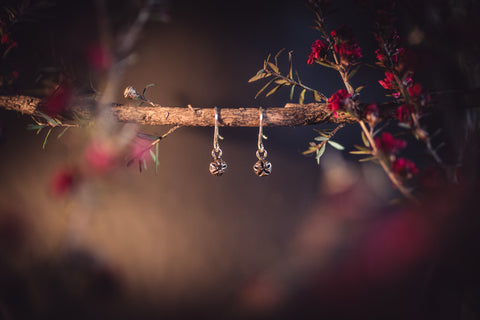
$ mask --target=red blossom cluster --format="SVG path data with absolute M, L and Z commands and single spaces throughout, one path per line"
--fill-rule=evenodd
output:
M 387 132 L 383 132 L 381 136 L 375 138 L 375 144 L 378 150 L 385 154 L 386 155 L 390 155 L 398 153 L 401 150 L 405 148 L 407 144 L 406 141 L 399 139 L 395 139 L 391 134 Z
M 345 25 L 343 25 L 335 30 L 331 31 L 331 35 L 334 41 L 334 48 L 340 57 L 340 62 L 345 65 L 349 65 L 354 63 L 362 57 L 361 49 L 356 42 L 353 35 L 351 28 Z
M 326 55 L 328 46 L 324 41 L 320 40 L 316 40 L 312 45 L 311 49 L 312 49 L 311 53 L 309 55 L 307 62 L 307 64 L 313 64 L 315 61 L 320 60 Z
M 391 134 L 387 132 L 383 132 L 380 137 L 375 138 L 375 144 L 377 149 L 390 160 L 392 172 L 399 177 L 403 179 L 409 179 L 418 173 L 418 170 L 413 162 L 407 159 L 403 158 L 397 158 L 396 156 L 401 150 L 405 148 L 407 144 L 405 140 L 395 139 Z
M 344 89 L 340 89 L 331 96 L 328 100 L 328 109 L 334 112 L 335 116 L 337 115 L 335 111 L 348 109 L 348 105 L 350 104 L 351 98 L 350 100 L 351 95 Z M 347 106 L 347 108 L 344 107 Z
M 397 108 L 396 113 L 395 115 L 399 122 L 410 125 L 412 124 L 412 114 L 414 110 L 413 106 L 410 104 L 404 104 Z
M 414 175 L 418 174 L 418 170 L 413 162 L 407 159 L 403 158 L 396 158 L 392 163 L 391 168 L 392 170 L 396 175 L 401 177 L 405 179 L 409 179 L 413 177 Z

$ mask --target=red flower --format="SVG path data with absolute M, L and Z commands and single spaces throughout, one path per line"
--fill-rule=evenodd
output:
M 311 47 L 312 51 L 309 55 L 309 57 L 307 61 L 307 64 L 311 64 L 316 60 L 320 59 L 321 57 L 325 55 L 326 51 L 327 45 L 324 41 L 318 40 L 316 40 L 312 45 Z
M 415 98 L 419 97 L 423 89 L 421 85 L 421 84 L 418 83 L 412 86 L 408 87 L 408 92 L 411 98 Z
M 340 89 L 331 96 L 328 100 L 328 108 L 336 114 L 336 111 L 342 109 L 345 105 L 347 103 L 347 99 L 348 99 L 352 96 L 344 89 Z
M 357 45 L 358 44 L 354 42 L 352 43 L 340 43 L 335 45 L 334 47 L 340 56 L 341 60 L 342 61 L 348 64 L 353 62 L 358 59 L 362 57 L 361 50 L 361 48 Z
M 112 58 L 111 54 L 106 46 L 99 44 L 101 45 L 91 45 L 88 49 L 87 56 L 89 64 L 95 69 L 99 71 L 105 71 L 111 66 L 112 62 Z
M 347 65 L 352 63 L 356 60 L 362 57 L 361 53 L 361 49 L 355 41 L 351 28 L 345 25 L 343 25 L 335 30 L 331 31 L 331 35 L 335 42 L 334 49 L 339 55 L 342 63 Z
M 406 147 L 406 141 L 399 139 L 395 139 L 391 134 L 387 132 L 383 132 L 380 138 L 375 138 L 375 144 L 378 149 L 385 154 L 394 154 Z
M 381 50 L 379 49 L 378 48 L 375 52 L 377 59 L 379 62 L 383 62 L 385 58 L 385 56 Z
M 395 82 L 395 78 L 394 74 L 389 72 L 385 72 L 385 74 L 386 78 L 384 80 L 380 80 L 379 83 L 384 89 L 389 90 L 393 90 L 396 86 Z
M 395 114 L 398 120 L 402 123 L 411 124 L 412 120 L 411 114 L 414 110 L 413 111 L 413 106 L 409 104 L 404 104 L 397 108 L 396 113 L 397 114 Z
M 65 83 L 55 89 L 55 91 L 43 101 L 42 106 L 42 111 L 46 113 L 47 115 L 51 116 L 55 116 L 61 113 L 67 109 L 71 105 L 73 98 L 73 88 L 69 84 Z
M 61 168 L 55 172 L 52 178 L 50 186 L 52 193 L 57 196 L 61 196 L 71 192 L 74 186 L 78 179 L 78 177 L 75 171 L 70 169 Z
M 15 80 L 16 79 L 20 76 L 19 75 L 18 71 L 14 70 L 13 72 L 12 70 L 12 76 Z
M 395 174 L 408 179 L 417 174 L 418 170 L 413 162 L 407 159 L 403 158 L 399 158 L 394 161 L 393 162 L 391 166 L 392 170 Z
M 10 41 L 9 37 L 7 33 L 4 33 L 0 39 L 0 44 L 4 45 L 5 44 L 10 43 L 11 39 Z

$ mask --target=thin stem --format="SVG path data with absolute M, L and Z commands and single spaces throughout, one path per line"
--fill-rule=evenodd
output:
M 372 154 L 378 161 L 390 180 L 397 189 L 408 199 L 416 203 L 419 202 L 404 185 L 399 181 L 397 177 L 391 170 L 384 159 L 379 156 L 379 152 L 377 148 L 372 135 L 371 134 L 371 130 L 368 129 L 365 123 L 361 120 L 359 123 L 364 133 L 367 138 L 372 149 Z

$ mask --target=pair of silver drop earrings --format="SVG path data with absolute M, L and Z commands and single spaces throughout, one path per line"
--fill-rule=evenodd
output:
M 256 156 L 259 160 L 254 164 L 253 169 L 256 175 L 260 177 L 267 176 L 271 174 L 272 168 L 272 164 L 266 160 L 267 152 L 264 147 L 263 142 L 264 135 L 263 134 L 263 110 L 260 106 L 259 113 L 259 129 Z M 224 139 L 219 135 L 218 122 L 218 109 L 219 108 L 215 107 L 215 125 L 214 132 L 213 149 L 211 153 L 213 160 L 210 164 L 209 170 L 212 175 L 221 176 L 225 172 L 227 168 L 227 164 L 222 158 L 222 151 L 220 148 L 218 141 L 220 139 Z

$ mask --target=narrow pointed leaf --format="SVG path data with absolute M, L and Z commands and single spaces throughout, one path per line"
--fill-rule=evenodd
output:
M 283 84 L 279 84 L 281 85 L 278 85 L 275 87 L 270 91 L 266 94 L 266 98 L 267 97 L 271 95 L 276 92 L 279 88 L 283 86 Z
M 50 128 L 45 137 L 42 148 L 45 149 L 47 142 L 53 128 Z
M 66 132 L 69 128 L 70 127 L 65 127 L 57 137 L 57 139 L 60 139 Z
M 352 71 L 348 74 L 348 78 L 349 80 L 357 73 L 361 66 L 360 64 L 359 66 L 358 66 Z
M 307 89 L 303 89 L 300 95 L 299 100 L 299 104 L 303 104 L 305 96 L 306 90 Z
M 324 99 L 320 93 L 318 91 L 314 90 L 313 92 L 314 100 L 318 102 L 320 102 L 324 100 Z
M 326 148 L 326 144 L 324 144 L 317 152 L 316 156 L 317 164 L 321 163 L 320 162 L 320 159 L 321 157 L 324 153 Z
M 281 73 L 279 71 L 279 69 L 274 63 L 270 62 L 268 62 L 268 64 L 273 71 L 277 73 Z
M 358 160 L 360 162 L 365 162 L 369 161 L 376 160 L 376 158 L 372 156 L 372 157 L 363 158 Z
M 368 140 L 363 131 L 361 133 L 362 140 L 364 144 L 366 147 L 370 147 L 370 144 Z
M 328 140 L 328 137 L 318 136 L 313 139 L 316 141 L 324 141 Z
M 276 79 L 273 79 L 271 80 L 263 87 L 258 91 L 255 97 L 255 100 L 271 83 Z
M 293 99 L 295 88 L 295 86 L 293 85 L 290 90 L 290 100 L 294 100 Z
M 249 83 L 265 78 L 270 76 L 270 74 L 266 73 L 259 73 L 261 74 L 257 74 L 248 80 L 248 84 Z
M 336 149 L 341 151 L 345 149 L 346 148 L 342 145 L 334 141 L 329 140 L 328 143 L 333 147 Z
M 362 85 L 360 86 L 355 89 L 355 93 L 358 93 L 365 88 L 366 85 Z
M 277 54 L 276 54 L 274 58 L 275 58 L 275 64 L 278 65 L 278 61 L 277 60 L 280 55 L 285 49 L 286 48 L 281 48 L 283 49 L 279 50 Z

